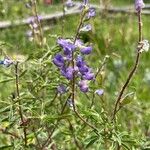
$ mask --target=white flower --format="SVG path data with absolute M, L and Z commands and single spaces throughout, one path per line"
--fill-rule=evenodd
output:
M 150 46 L 148 40 L 144 40 L 140 42 L 138 47 L 140 48 L 139 51 L 141 54 L 143 51 L 148 52 Z

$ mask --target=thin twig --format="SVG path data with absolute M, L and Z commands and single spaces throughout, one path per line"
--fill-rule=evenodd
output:
M 24 124 L 24 120 L 21 104 L 21 102 L 19 98 L 20 98 L 19 83 L 19 75 L 18 68 L 19 62 L 16 62 L 15 67 L 15 77 L 16 77 L 15 81 L 16 87 L 16 93 L 19 105 L 19 113 L 21 121 L 21 124 L 23 124 L 23 128 L 24 138 L 24 142 L 26 148 L 27 145 L 27 137 L 26 126 Z
M 112 120 L 114 120 L 119 108 L 118 109 L 118 105 L 120 105 L 121 100 L 125 90 L 127 87 L 132 78 L 138 67 L 139 62 L 140 58 L 140 53 L 141 55 L 140 51 L 140 47 L 138 50 L 137 48 L 137 54 L 135 63 L 130 73 L 129 74 L 127 79 L 125 83 L 121 89 L 121 90 L 118 97 L 116 101 L 114 110 Z M 138 19 L 139 25 L 138 23 L 139 27 L 139 42 L 143 41 L 142 40 L 142 22 L 141 13 L 141 9 L 138 13 Z
M 0 130 L 3 134 L 7 134 L 15 138 L 20 138 L 19 135 L 18 135 L 15 133 L 10 132 L 5 129 L 1 128 L 0 127 Z
M 75 99 L 75 72 L 73 72 L 73 78 L 71 84 L 72 82 L 72 86 L 71 93 L 72 91 L 71 95 L 72 93 L 72 98 L 73 110 L 79 119 L 84 122 L 84 123 L 95 131 L 97 131 L 96 134 L 98 134 L 98 130 L 95 128 L 97 127 L 95 127 L 89 123 L 83 118 L 81 117 L 76 108 Z M 86 11 L 83 10 L 82 14 L 81 15 L 80 21 L 76 32 L 74 42 L 73 43 L 75 44 L 77 39 L 78 39 L 80 32 L 80 28 L 82 27 L 85 15 L 86 15 Z M 71 61 L 73 69 L 75 68 L 74 57 L 74 52 L 72 52 L 72 61 Z

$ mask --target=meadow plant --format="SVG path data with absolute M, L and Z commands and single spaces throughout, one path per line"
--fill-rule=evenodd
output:
M 50 149 L 54 150 L 59 149 L 77 149 L 82 150 L 86 149 L 117 150 L 145 150 L 149 148 L 148 146 L 144 146 L 147 141 L 145 142 L 141 136 L 140 142 L 133 135 L 131 130 L 124 130 L 122 125 L 118 120 L 119 116 L 118 112 L 128 104 L 129 97 L 133 95 L 130 93 L 124 94 L 127 89 L 130 82 L 138 67 L 143 52 L 148 52 L 149 48 L 149 44 L 148 40 L 144 40 L 142 36 L 142 19 L 141 14 L 144 7 L 144 2 L 141 0 L 135 0 L 135 9 L 137 14 L 139 34 L 135 61 L 127 78 L 118 94 L 115 104 L 109 105 L 107 103 L 105 88 L 101 84 L 101 75 L 104 68 L 111 56 L 106 55 L 102 61 L 101 65 L 96 69 L 92 67 L 88 59 L 94 52 L 94 43 L 85 41 L 82 35 L 93 31 L 93 26 L 90 21 L 96 16 L 96 10 L 91 7 L 88 0 L 83 0 L 81 10 L 79 22 L 74 35 L 70 37 L 65 37 L 63 28 L 62 36 L 55 36 L 56 40 L 56 45 L 50 47 L 45 43 L 41 23 L 37 11 L 35 0 L 32 0 L 26 4 L 26 7 L 31 10 L 33 15 L 30 20 L 30 26 L 32 31 L 28 34 L 40 48 L 38 47 L 41 50 L 39 55 L 28 58 L 22 62 L 5 54 L 4 57 L 0 61 L 0 66 L 6 69 L 3 71 L 11 71 L 10 75 L 6 73 L 4 75 L 10 77 L 0 83 L 10 82 L 9 86 L 12 92 L 8 98 L 8 102 L 1 101 L 5 104 L 2 109 L 0 106 L 0 111 L 3 116 L 1 120 L 0 131 L 4 136 L 1 137 L 2 141 L 6 140 L 1 148 L 10 149 L 29 149 L 46 150 Z M 74 3 L 73 0 L 63 1 L 62 3 L 68 7 L 73 7 Z

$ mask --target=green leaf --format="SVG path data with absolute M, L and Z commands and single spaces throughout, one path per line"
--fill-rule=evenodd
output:
M 0 150 L 5 150 L 3 149 L 10 150 L 7 148 L 10 148 L 14 146 L 12 145 L 5 145 L 7 146 L 2 146 L 1 145 Z
M 0 108 L 0 113 L 2 113 L 10 111 L 10 107 L 9 106 L 1 109 Z
M 87 139 L 88 142 L 85 148 L 87 148 L 94 144 L 98 139 L 98 136 L 93 136 Z
M 13 78 L 9 78 L 11 79 L 7 79 L 0 81 L 0 83 L 6 83 L 11 81 L 15 79 Z
M 134 96 L 134 92 L 133 92 L 126 94 L 122 99 L 120 105 L 121 103 L 121 107 L 122 106 L 126 105 L 132 102 Z
M 22 77 L 27 71 L 28 70 L 24 70 L 19 76 L 20 77 Z

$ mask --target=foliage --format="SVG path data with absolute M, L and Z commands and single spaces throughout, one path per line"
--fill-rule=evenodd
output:
M 57 52 L 62 53 L 62 49 L 56 42 L 59 37 L 74 39 L 78 25 L 81 16 L 65 17 L 63 21 L 59 20 L 47 33 L 36 32 L 38 37 L 43 34 L 42 39 L 34 37 L 30 42 L 25 35 L 26 30 L 35 30 L 33 26 L 8 29 L 1 31 L 0 43 L 1 59 L 3 63 L 0 67 L 0 71 L 1 75 L 0 80 L 0 115 L 0 149 L 13 149 L 17 150 L 24 149 L 86 149 L 116 150 L 118 149 L 127 150 L 146 150 L 150 148 L 149 129 L 150 114 L 149 109 L 150 104 L 148 100 L 150 96 L 149 91 L 150 82 L 149 73 L 149 53 L 142 52 L 141 60 L 137 71 L 133 79 L 129 85 L 122 99 L 121 108 L 116 117 L 116 121 L 112 121 L 112 116 L 116 99 L 119 93 L 121 85 L 125 82 L 130 70 L 134 64 L 136 46 L 138 42 L 138 36 L 137 17 L 132 15 L 118 15 L 98 16 L 93 19 L 86 21 L 92 25 L 92 31 L 80 33 L 80 39 L 87 44 L 92 43 L 93 49 L 92 53 L 86 56 L 85 60 L 97 75 L 96 80 L 90 81 L 89 93 L 81 92 L 79 88 L 75 85 L 75 103 L 77 111 L 72 107 L 73 102 L 69 101 L 72 97 L 72 91 L 70 83 L 59 71 L 57 67 L 52 63 Z M 143 19 L 143 33 L 145 37 L 150 38 L 148 33 L 149 25 L 146 15 Z M 61 83 L 67 88 L 65 93 L 58 93 L 58 87 Z M 6 66 L 6 58 L 13 61 L 10 66 Z M 100 94 L 96 92 L 97 88 L 104 91 Z M 31 10 L 24 10 L 35 16 L 37 15 L 28 11 Z M 37 21 L 38 27 L 37 31 L 41 30 Z M 62 27 L 64 28 L 62 33 Z

